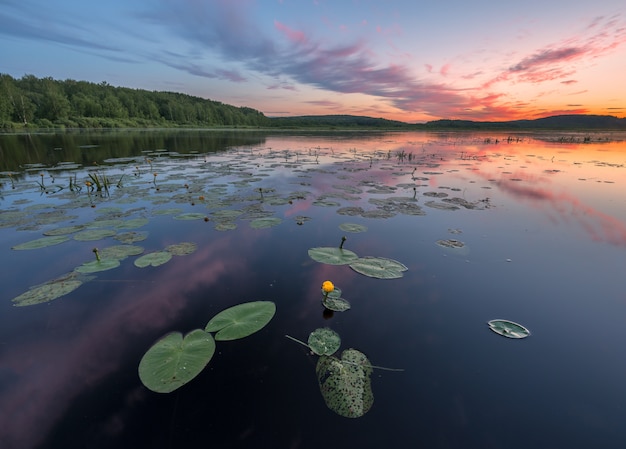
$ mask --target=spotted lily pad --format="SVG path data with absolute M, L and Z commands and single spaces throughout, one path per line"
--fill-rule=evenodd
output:
M 333 311 L 342 312 L 350 309 L 351 307 L 350 303 L 346 299 L 338 297 L 332 297 L 329 295 L 323 298 L 322 302 L 324 306 L 328 309 Z
M 165 251 L 158 251 L 143 255 L 134 261 L 134 265 L 140 268 L 151 266 L 155 267 L 163 264 L 169 261 L 172 257 L 172 253 Z
M 268 324 L 275 314 L 276 308 L 275 303 L 270 301 L 256 301 L 236 305 L 224 310 L 213 317 L 207 324 L 205 328 L 205 332 L 217 332 L 215 336 L 215 340 L 222 341 L 239 339 L 250 335 L 258 331 Z
M 392 259 L 372 257 L 366 257 L 360 258 L 349 265 L 354 271 L 369 277 L 384 279 L 393 279 L 403 277 L 403 272 L 409 270 L 404 264 Z
M 503 336 L 510 338 L 519 339 L 527 337 L 530 335 L 530 331 L 522 325 L 511 321 L 505 320 L 497 319 L 488 321 L 488 324 L 491 330 Z
M 309 348 L 317 355 L 332 355 L 339 349 L 341 342 L 340 336 L 335 332 L 328 328 L 319 328 L 309 334 L 308 343 Z
M 50 246 L 59 244 L 69 240 L 69 238 L 65 235 L 59 235 L 55 236 L 49 236 L 29 241 L 12 247 L 13 250 L 26 250 L 37 249 Z
M 174 332 L 166 335 L 159 340 L 145 353 L 140 362 L 138 370 L 140 379 L 147 388 L 158 393 L 169 393 L 185 385 L 199 374 L 213 357 L 215 350 L 215 341 L 209 333 L 196 329 L 184 336 L 179 332 Z
M 358 259 L 358 255 L 352 251 L 337 247 L 316 247 L 308 250 L 308 255 L 314 260 L 318 262 L 333 265 L 345 265 L 355 261 Z
M 336 413 L 342 416 L 350 418 L 357 418 L 362 416 L 370 410 L 374 400 L 371 388 L 371 374 L 373 370 L 366 356 L 358 350 L 350 349 L 343 351 L 341 359 L 331 356 L 321 356 L 316 367 L 316 372 L 321 393 L 327 406 Z

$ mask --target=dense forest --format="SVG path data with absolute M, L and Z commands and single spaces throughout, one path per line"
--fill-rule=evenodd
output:
M 249 107 L 237 107 L 180 93 L 151 91 L 112 86 L 105 82 L 99 84 L 83 81 L 67 80 L 63 81 L 26 75 L 18 80 L 6 74 L 0 74 L 0 128 L 6 129 L 25 128 L 98 128 L 191 126 L 196 127 L 267 127 L 270 120 L 260 112 Z

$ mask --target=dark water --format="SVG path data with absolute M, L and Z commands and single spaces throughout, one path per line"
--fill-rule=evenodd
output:
M 0 304 L 0 448 L 169 448 L 192 447 L 239 448 L 530 448 L 623 448 L 626 440 L 626 243 L 625 136 L 617 134 L 520 134 L 424 133 L 295 135 L 248 132 L 173 131 L 58 135 L 0 136 L 2 181 L 0 223 L 2 297 Z M 147 218 L 148 239 L 137 243 L 151 253 L 174 243 L 195 242 L 198 250 L 157 267 L 136 268 L 131 257 L 68 294 L 47 303 L 15 307 L 11 299 L 94 258 L 91 249 L 120 244 L 110 237 L 88 242 L 72 240 L 51 247 L 29 250 L 10 249 L 58 227 L 92 223 L 122 215 L 122 219 Z M 258 333 L 232 342 L 217 341 L 216 355 L 200 375 L 175 392 L 157 395 L 143 386 L 136 371 L 146 349 L 167 332 L 201 329 L 214 314 L 235 304 L 258 300 L 275 301 L 278 310 L 272 321 Z M 315 375 L 317 358 L 284 334 L 306 341 L 310 331 L 328 326 L 341 335 L 342 347 L 360 349 L 374 365 L 405 369 L 400 372 L 373 370 L 374 405 L 366 415 L 355 419 L 341 417 L 325 406 Z M 345 234 L 345 247 L 360 255 L 397 259 L 409 268 L 400 279 L 384 280 L 366 277 L 347 267 L 316 263 L 307 254 L 309 247 L 338 246 Z M 319 286 L 332 279 L 353 308 L 325 319 Z M 499 317 L 526 325 L 532 336 L 519 340 L 508 339 L 491 332 L 485 322 Z M 108 195 L 87 192 L 88 173 L 106 174 L 113 182 Z M 408 215 L 371 199 L 393 199 L 421 207 L 422 215 Z M 219 231 L 216 210 L 241 210 L 232 230 Z M 283 221 L 268 229 L 252 229 L 252 219 L 264 212 Z M 435 243 L 441 239 L 458 239 L 466 245 L 462 251 L 446 250 Z M 338 228 L 343 222 L 365 225 L 367 232 L 347 233 Z M 178 220 L 173 217 L 186 212 L 205 214 L 209 220 Z M 363 208 L 363 215 L 343 215 L 346 206 Z M 72 176 L 83 189 L 72 191 L 68 183 Z M 54 224 L 44 221 L 55 212 L 62 215 Z M 178 208 L 179 212 L 161 215 L 157 211 Z M 386 210 L 388 218 L 370 217 Z

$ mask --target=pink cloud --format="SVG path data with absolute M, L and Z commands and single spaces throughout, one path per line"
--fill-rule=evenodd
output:
M 283 24 L 277 21 L 274 21 L 274 25 L 276 29 L 280 31 L 291 41 L 297 43 L 302 43 L 302 44 L 307 42 L 307 38 L 303 32 L 294 30 Z

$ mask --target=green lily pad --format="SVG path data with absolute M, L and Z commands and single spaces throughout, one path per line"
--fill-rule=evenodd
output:
M 74 235 L 74 239 L 78 241 L 93 241 L 116 235 L 116 231 L 109 229 L 89 229 L 80 232 Z
M 85 225 L 71 225 L 73 226 L 69 226 L 52 229 L 44 232 L 43 234 L 46 236 L 53 236 L 66 235 L 83 230 L 85 227 Z
M 530 331 L 522 325 L 511 321 L 505 320 L 497 319 L 488 321 L 490 329 L 500 335 L 510 338 L 519 339 L 527 337 L 530 335 Z
M 69 238 L 65 235 L 59 235 L 57 236 L 50 236 L 37 239 L 17 245 L 12 247 L 13 250 L 26 250 L 37 249 L 50 246 L 59 244 L 69 240 Z
M 366 356 L 362 353 L 354 349 L 343 350 L 341 360 L 333 356 L 321 356 L 316 367 L 316 372 L 321 393 L 327 406 L 336 413 L 342 416 L 350 418 L 357 418 L 362 416 L 370 410 L 374 400 L 371 388 L 371 374 L 373 370 Z
M 148 236 L 148 231 L 130 231 L 128 232 L 120 233 L 114 236 L 114 238 L 122 243 L 126 244 L 130 244 L 145 240 Z
M 278 225 L 283 221 L 277 217 L 268 217 L 266 218 L 259 218 L 254 220 L 250 222 L 250 227 L 254 229 L 260 229 L 269 228 Z
M 360 258 L 349 265 L 354 271 L 369 277 L 384 279 L 393 279 L 403 277 L 402 272 L 409 270 L 405 265 L 392 259 L 372 257 L 367 256 L 367 257 Z
M 116 268 L 120 266 L 120 261 L 117 259 L 107 259 L 101 258 L 101 260 L 94 260 L 85 263 L 75 269 L 76 272 L 83 273 L 93 273 L 98 272 L 105 271 Z
M 158 251 L 156 252 L 149 253 L 138 258 L 134 261 L 134 265 L 140 268 L 151 266 L 155 267 L 163 264 L 169 261 L 172 257 L 172 253 L 165 251 Z
M 308 343 L 309 348 L 317 355 L 332 355 L 339 349 L 341 342 L 340 336 L 335 332 L 328 328 L 319 328 L 309 334 Z
M 140 246 L 132 245 L 116 245 L 102 249 L 99 253 L 101 258 L 102 259 L 112 259 L 123 260 L 130 256 L 134 256 L 142 254 L 144 252 L 144 248 Z
M 197 250 L 197 244 L 192 242 L 184 242 L 182 243 L 169 245 L 164 249 L 169 252 L 173 255 L 182 256 L 191 254 Z
M 13 305 L 17 307 L 34 305 L 51 301 L 69 293 L 80 287 L 83 283 L 91 279 L 83 276 L 80 276 L 75 273 L 70 273 L 40 285 L 31 288 L 24 293 L 12 299 Z
M 115 227 L 118 229 L 134 229 L 139 228 L 147 224 L 150 221 L 146 218 L 137 218 L 125 221 Z
M 327 309 L 339 312 L 348 310 L 352 307 L 349 302 L 343 298 L 337 297 L 333 297 L 329 294 L 328 296 L 323 298 L 322 303 Z
M 173 217 L 174 219 L 179 220 L 194 220 L 203 219 L 207 216 L 205 214 L 197 213 L 183 213 L 185 214 L 180 214 Z
M 358 233 L 367 231 L 367 227 L 363 225 L 352 223 L 344 223 L 340 225 L 339 224 L 339 228 L 345 232 Z
M 197 328 L 184 336 L 179 332 L 174 332 L 166 335 L 159 340 L 145 353 L 140 362 L 138 370 L 140 379 L 147 388 L 158 393 L 169 393 L 185 385 L 199 374 L 213 357 L 215 350 L 215 341 L 211 335 Z
M 357 254 L 349 250 L 336 247 L 316 247 L 308 250 L 308 255 L 314 260 L 318 262 L 333 265 L 346 265 L 357 260 L 359 258 Z
M 268 324 L 275 314 L 276 308 L 275 303 L 270 301 L 255 301 L 236 305 L 224 310 L 213 317 L 207 324 L 205 328 L 205 332 L 217 332 L 215 339 L 219 341 L 233 340 L 243 338 L 252 334 L 258 331 Z

